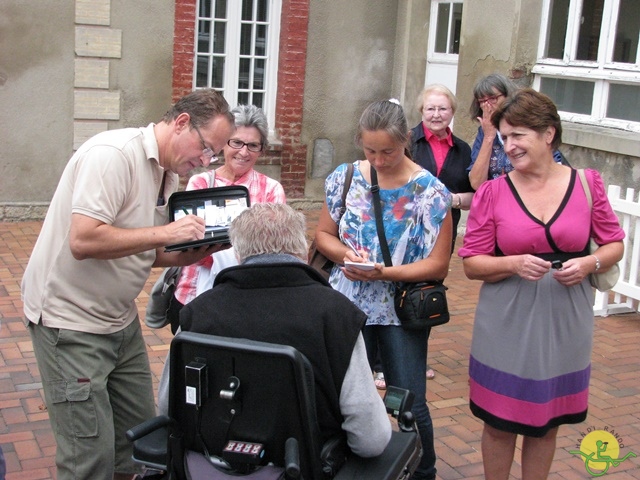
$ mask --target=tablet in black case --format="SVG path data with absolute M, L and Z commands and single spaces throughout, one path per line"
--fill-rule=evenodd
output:
M 196 190 L 175 192 L 168 200 L 169 217 L 170 221 L 175 221 L 189 214 L 197 215 L 205 220 L 206 228 L 204 239 L 166 246 L 165 251 L 180 251 L 218 243 L 229 243 L 228 231 L 232 220 L 244 210 L 250 206 L 249 193 L 247 187 L 238 185 L 239 186 L 227 186 Z

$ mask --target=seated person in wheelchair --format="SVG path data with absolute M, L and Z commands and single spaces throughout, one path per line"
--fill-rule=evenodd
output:
M 365 314 L 343 295 L 332 289 L 318 273 L 306 264 L 307 250 L 305 216 L 285 204 L 256 204 L 239 215 L 230 226 L 230 238 L 240 265 L 225 269 L 217 275 L 212 289 L 200 295 L 182 309 L 180 315 L 180 330 L 289 345 L 305 355 L 313 367 L 318 420 L 323 442 L 344 430 L 350 450 L 361 457 L 374 457 L 382 453 L 391 438 L 391 425 L 384 406 L 371 377 L 361 330 L 366 320 Z M 162 377 L 159 394 L 160 414 L 167 413 L 168 374 Z

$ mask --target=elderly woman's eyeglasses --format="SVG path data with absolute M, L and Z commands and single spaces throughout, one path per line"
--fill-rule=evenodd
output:
M 427 115 L 431 116 L 439 113 L 445 116 L 449 111 L 450 113 L 451 109 L 447 107 L 427 107 L 423 110 Z
M 239 150 L 246 146 L 249 152 L 258 152 L 262 151 L 263 147 L 263 143 L 246 143 L 240 140 L 236 139 L 230 139 L 227 143 L 230 147 Z
M 214 163 L 218 161 L 218 159 L 213 150 L 209 147 L 207 147 L 203 137 L 200 131 L 196 125 L 192 124 L 193 127 L 196 131 L 200 139 L 203 150 L 202 149 L 202 154 L 205 158 L 209 159 L 210 163 Z
M 482 98 L 477 100 L 479 105 L 486 103 L 493 105 L 495 105 L 500 97 L 505 96 L 502 94 L 498 94 L 496 95 L 490 96 Z

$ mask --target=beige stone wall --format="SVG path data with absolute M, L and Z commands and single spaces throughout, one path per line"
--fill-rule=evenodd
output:
M 94 134 L 109 129 L 131 126 L 141 126 L 160 119 L 171 103 L 173 24 L 174 1 L 138 0 L 134 2 L 123 0 L 3 0 L 0 4 L 0 105 L 0 128 L 4 133 L 0 148 L 0 220 L 40 219 L 55 190 L 59 178 L 73 151 Z
M 357 122 L 365 106 L 372 101 L 388 98 L 398 93 L 392 91 L 397 15 L 397 2 L 361 0 L 310 0 L 310 10 L 302 142 L 308 144 L 308 175 L 305 193 L 306 197 L 323 200 L 323 180 L 337 165 L 363 157 L 361 153 L 354 145 L 353 139 Z
M 74 2 L 62 2 L 54 0 L 5 0 L 0 3 L 0 111 L 0 129 L 2 136 L 0 143 L 0 204 L 49 202 L 57 182 L 51 180 L 59 177 L 72 149 L 73 136 L 74 26 Z
M 399 0 L 398 5 L 398 26 L 396 34 L 395 60 L 392 90 L 404 107 L 410 129 L 421 121 L 421 116 L 415 107 L 416 99 L 424 87 L 431 4 L 430 0 Z

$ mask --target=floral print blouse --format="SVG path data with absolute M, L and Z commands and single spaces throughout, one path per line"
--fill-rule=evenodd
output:
M 393 265 L 408 264 L 428 257 L 436 242 L 443 221 L 451 204 L 451 194 L 438 179 L 426 170 L 422 170 L 401 188 L 380 191 L 384 227 Z M 325 191 L 328 210 L 331 218 L 339 224 L 339 237 L 344 244 L 358 251 L 363 250 L 369 252 L 369 260 L 379 263 L 384 263 L 377 232 L 370 184 L 365 180 L 359 168 L 360 161 L 355 161 L 353 177 L 346 201 L 346 211 L 340 220 L 341 199 L 347 166 L 343 164 L 337 167 L 325 180 Z M 393 299 L 395 288 L 393 282 L 380 281 L 364 282 L 348 280 L 337 265 L 332 271 L 329 281 L 334 288 L 344 294 L 368 315 L 367 325 L 400 325 L 395 313 Z

